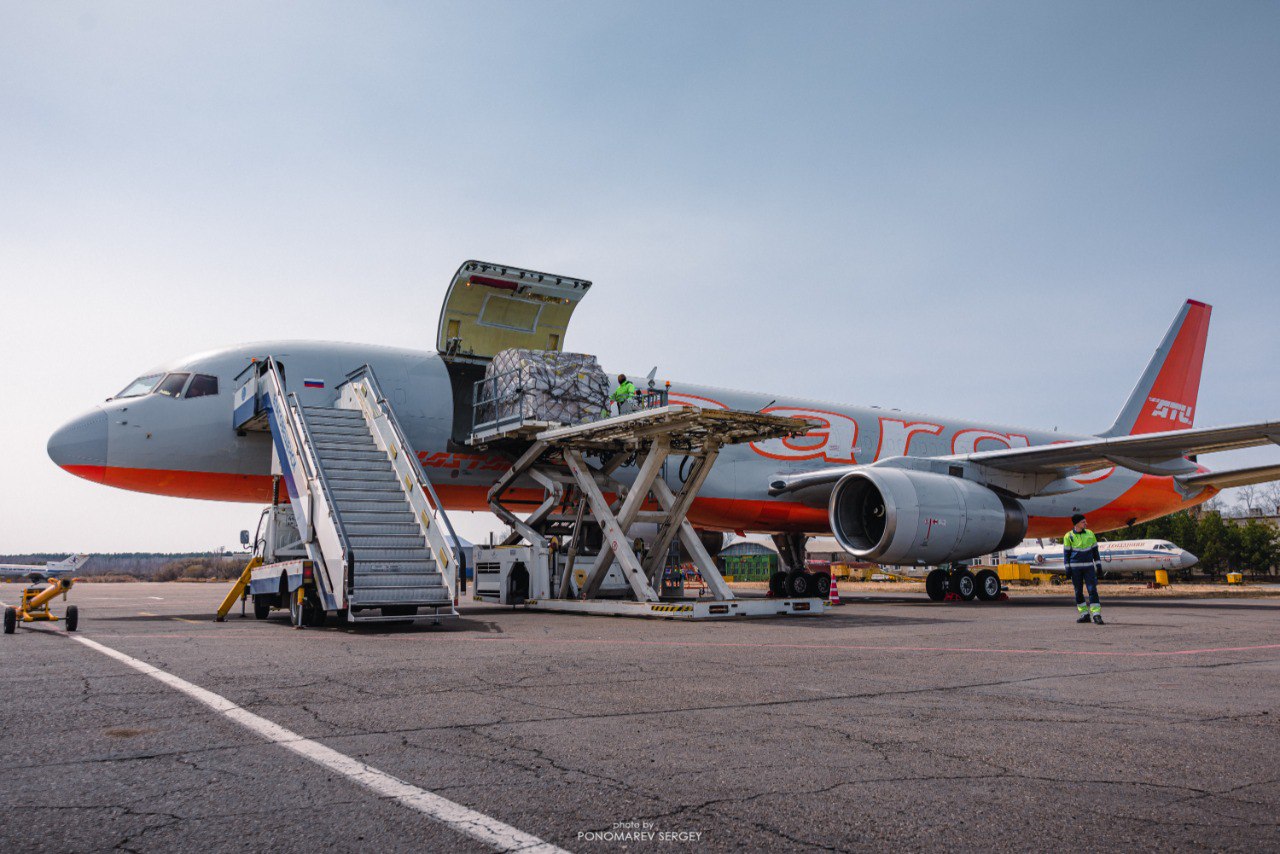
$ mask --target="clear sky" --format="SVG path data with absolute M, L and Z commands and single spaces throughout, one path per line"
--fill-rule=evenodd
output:
M 474 257 L 589 278 L 596 283 L 565 343 L 613 365 L 707 383 L 1089 433 L 1108 427 L 1181 301 L 1191 296 L 1215 305 L 1197 421 L 1201 426 L 1280 417 L 1280 4 L 1264 2 L 682 3 L 0 3 L 0 317 L 7 382 L 0 428 L 0 550 L 182 550 L 231 545 L 258 509 L 115 491 L 62 473 L 44 453 L 48 434 L 155 363 L 214 346 L 278 336 L 374 342 L 431 349 L 443 290 L 460 261 Z M 1205 460 L 1219 466 L 1278 461 L 1278 448 Z M 474 538 L 487 522 L 472 516 L 458 526 Z

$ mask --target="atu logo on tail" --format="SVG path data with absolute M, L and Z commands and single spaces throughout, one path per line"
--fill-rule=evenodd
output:
M 1166 419 L 1184 424 L 1189 426 L 1193 424 L 1193 418 L 1194 406 L 1175 402 L 1152 396 L 1148 400 L 1156 405 L 1150 413 L 1152 417 Z

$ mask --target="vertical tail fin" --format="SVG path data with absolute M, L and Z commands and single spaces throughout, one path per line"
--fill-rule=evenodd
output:
M 1195 300 L 1188 300 L 1178 314 L 1142 375 L 1113 426 L 1101 435 L 1107 437 L 1149 433 L 1190 428 L 1193 423 L 1212 306 Z

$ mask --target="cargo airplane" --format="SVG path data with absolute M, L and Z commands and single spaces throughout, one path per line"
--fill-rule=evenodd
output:
M 1215 473 L 1194 461 L 1197 454 L 1280 443 L 1280 421 L 1208 428 L 1193 426 L 1211 307 L 1189 299 L 1180 310 L 1112 426 L 1096 435 L 1070 435 L 1048 430 L 714 388 L 673 380 L 669 401 L 694 406 L 757 410 L 810 419 L 816 426 L 805 435 L 724 448 L 688 516 L 701 529 L 772 534 L 788 571 L 773 578 L 774 590 L 798 595 L 816 584 L 803 565 L 806 536 L 831 534 L 856 558 L 887 564 L 943 565 L 1010 548 L 1025 538 L 1061 536 L 1074 512 L 1086 513 L 1095 531 L 1113 530 L 1202 503 L 1223 488 L 1280 479 L 1280 464 Z M 58 429 L 47 443 L 52 461 L 78 477 L 123 489 L 189 498 L 268 503 L 273 492 L 271 435 L 238 429 L 233 421 L 239 380 L 248 366 L 269 356 L 284 367 L 286 386 L 306 406 L 330 406 L 347 373 L 370 365 L 447 510 L 487 510 L 486 492 L 511 461 L 469 445 L 474 385 L 495 353 L 513 347 L 560 351 L 571 314 L 592 285 L 588 281 L 470 260 L 457 271 L 447 290 L 433 351 L 343 343 L 268 341 L 202 352 L 152 368 L 109 399 Z M 999 591 L 999 579 L 956 569 L 945 581 L 966 597 Z M 508 497 L 540 501 L 543 492 L 532 482 Z M 670 466 L 664 476 L 678 486 L 681 466 Z
M 9 579 L 25 579 L 36 582 L 71 574 L 84 565 L 89 559 L 89 555 L 81 554 L 72 556 L 60 561 L 50 561 L 43 564 L 0 564 L 0 578 Z

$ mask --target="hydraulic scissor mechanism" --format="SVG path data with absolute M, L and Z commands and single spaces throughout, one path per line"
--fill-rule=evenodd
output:
M 687 516 L 725 445 L 803 434 L 811 427 L 807 421 L 751 412 L 672 405 L 662 405 L 573 426 L 546 429 L 541 423 L 513 424 L 472 436 L 473 444 L 506 453 L 513 461 L 488 493 L 489 508 L 512 529 L 500 543 L 475 547 L 476 599 L 565 611 L 687 618 L 737 616 L 755 613 L 819 613 L 823 604 L 812 599 L 741 600 L 731 591 Z M 664 603 L 660 593 L 669 557 L 678 542 L 710 594 L 694 602 Z M 657 531 L 646 544 L 630 539 L 629 530 L 638 523 L 650 523 Z M 542 499 L 525 519 L 517 514 L 516 500 L 526 503 L 518 512 L 526 512 L 531 487 Z M 666 465 L 674 457 L 684 458 L 679 465 Z M 677 470 L 684 478 L 670 477 Z

